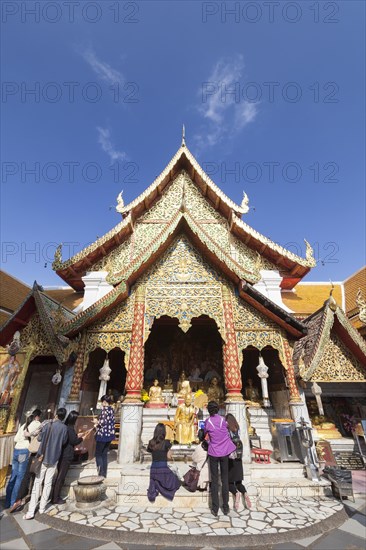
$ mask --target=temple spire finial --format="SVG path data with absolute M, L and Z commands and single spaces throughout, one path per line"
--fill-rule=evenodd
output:
M 181 146 L 184 147 L 186 145 L 185 140 L 185 126 L 183 123 L 182 130 L 182 139 Z

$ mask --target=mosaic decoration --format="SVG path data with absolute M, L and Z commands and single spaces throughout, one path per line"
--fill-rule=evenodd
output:
M 222 289 L 223 308 L 226 336 L 226 340 L 223 345 L 223 362 L 224 368 L 225 384 L 228 394 L 227 399 L 236 401 L 243 400 L 241 393 L 242 384 L 241 373 L 241 365 L 239 362 L 239 358 L 236 335 L 234 328 L 233 309 L 231 299 L 231 293 L 228 287 L 223 284 Z
M 86 338 L 86 334 L 84 333 L 81 338 L 79 345 L 78 353 L 74 368 L 74 373 L 69 398 L 70 401 L 78 401 L 81 387 L 83 372 L 85 368 L 85 360 Z
M 140 286 L 137 290 L 135 294 L 134 319 L 133 323 L 129 361 L 126 383 L 126 395 L 125 402 L 131 402 L 136 401 L 140 402 L 141 392 L 143 385 L 144 355 L 144 347 L 145 295 L 145 290 L 144 286 Z

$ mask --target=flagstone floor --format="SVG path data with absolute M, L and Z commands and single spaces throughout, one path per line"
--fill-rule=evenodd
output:
M 48 516 L 83 526 L 92 526 L 104 529 L 112 529 L 124 532 L 170 534 L 179 535 L 200 535 L 213 536 L 274 534 L 292 531 L 310 527 L 330 517 L 344 508 L 339 501 L 332 498 L 315 501 L 310 499 L 294 499 L 285 500 L 276 499 L 272 502 L 261 501 L 251 510 L 244 509 L 238 512 L 232 511 L 226 516 L 220 511 L 217 519 L 210 512 L 207 506 L 198 508 L 182 508 L 175 510 L 171 507 L 157 508 L 149 506 L 117 506 L 109 504 L 93 511 L 86 512 L 75 508 L 73 504 L 61 506 L 54 506 L 46 512 Z
M 356 503 L 345 501 L 344 505 L 330 498 L 316 502 L 309 500 L 278 500 L 272 503 L 260 502 L 252 511 L 230 512 L 229 516 L 219 515 L 218 519 L 212 517 L 206 507 L 175 511 L 167 507 L 158 510 L 151 507 L 110 506 L 107 502 L 98 509 L 88 513 L 77 511 L 71 503 L 61 507 L 50 507 L 45 515 L 36 514 L 36 519 L 28 521 L 23 519 L 24 512 L 11 514 L 7 511 L 0 513 L 0 534 L 1 550 L 92 550 L 213 550 L 241 550 L 245 548 L 259 550 L 340 550 L 364 550 L 366 528 L 365 511 L 366 497 L 362 495 L 356 498 Z

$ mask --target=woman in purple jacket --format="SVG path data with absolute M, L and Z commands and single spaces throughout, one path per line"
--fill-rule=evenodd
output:
M 228 515 L 229 511 L 229 480 L 228 471 L 229 457 L 230 453 L 236 450 L 235 444 L 231 441 L 226 420 L 218 414 L 219 410 L 218 404 L 214 401 L 210 401 L 207 406 L 210 416 L 205 422 L 204 433 L 209 435 L 209 445 L 208 449 L 209 463 L 211 478 L 211 494 L 212 498 L 211 513 L 217 518 L 219 508 L 218 485 L 218 465 L 220 464 L 221 481 L 222 487 L 223 511 L 224 515 Z

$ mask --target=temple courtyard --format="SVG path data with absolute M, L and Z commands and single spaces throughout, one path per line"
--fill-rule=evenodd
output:
M 77 509 L 72 498 L 63 506 L 50 506 L 44 515 L 38 514 L 35 520 L 27 521 L 23 519 L 24 511 L 12 514 L 5 510 L 1 518 L 1 550 L 48 549 L 51 545 L 52 549 L 115 550 L 121 549 L 136 550 L 147 548 L 173 548 L 180 550 L 187 548 L 205 549 L 226 548 L 291 549 L 304 548 L 333 550 L 349 548 L 355 550 L 364 548 L 366 529 L 366 480 L 365 471 L 353 472 L 353 486 L 355 502 L 348 499 L 341 502 L 333 497 L 324 495 L 318 498 L 302 497 L 273 497 L 267 501 L 262 498 L 252 498 L 252 508 L 236 512 L 231 510 L 229 516 L 224 516 L 220 510 L 218 518 L 214 518 L 209 511 L 206 494 L 200 494 L 200 504 L 196 503 L 194 508 L 184 508 L 168 502 L 162 506 L 156 504 L 136 505 L 132 493 L 118 503 L 108 498 L 92 510 Z

